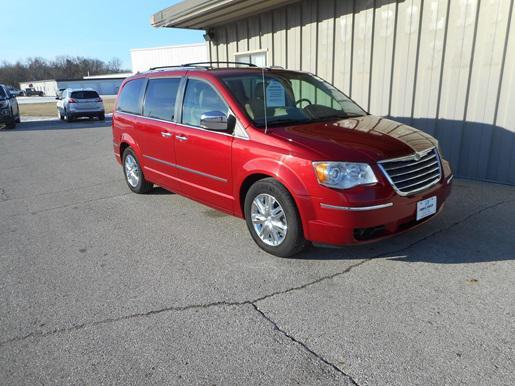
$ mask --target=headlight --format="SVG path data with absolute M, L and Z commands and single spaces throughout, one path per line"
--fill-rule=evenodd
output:
M 358 185 L 371 184 L 376 183 L 377 179 L 372 169 L 368 164 L 362 163 L 336 162 L 313 162 L 314 169 L 319 183 L 322 185 L 333 188 L 347 189 Z
M 5 100 L 6 101 L 0 101 L 0 108 L 4 108 L 8 106 L 9 102 Z

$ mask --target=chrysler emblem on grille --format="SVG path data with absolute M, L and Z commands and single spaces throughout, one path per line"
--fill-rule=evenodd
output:
M 422 155 L 420 153 L 416 152 L 414 156 L 415 161 L 419 161 L 421 159 Z

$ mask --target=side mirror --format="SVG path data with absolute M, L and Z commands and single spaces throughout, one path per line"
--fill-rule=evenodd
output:
M 223 112 L 217 111 L 209 111 L 211 112 L 206 112 L 201 115 L 200 120 L 200 126 L 203 128 L 215 131 L 226 131 L 232 129 L 234 129 L 234 125 L 230 123 L 235 118 L 231 116 L 228 118 Z

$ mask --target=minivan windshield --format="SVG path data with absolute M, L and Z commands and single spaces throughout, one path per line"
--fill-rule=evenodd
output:
M 85 90 L 83 91 L 74 91 L 71 93 L 71 97 L 77 99 L 95 99 L 100 97 L 96 91 L 89 91 Z
M 264 75 L 256 72 L 223 76 L 222 80 L 239 104 L 256 126 L 261 127 L 265 126 L 265 119 L 268 126 L 280 124 L 297 124 L 366 115 L 367 113 L 343 93 L 327 82 L 310 74 L 286 71 L 272 72 L 265 70 Z

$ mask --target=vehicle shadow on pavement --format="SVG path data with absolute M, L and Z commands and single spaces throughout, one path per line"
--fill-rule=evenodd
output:
M 387 258 L 391 261 L 414 263 L 421 262 L 439 264 L 461 264 L 515 260 L 515 187 L 459 180 L 459 185 L 455 184 L 453 193 L 442 213 L 431 221 L 403 234 L 375 243 L 337 248 L 327 248 L 313 247 L 293 258 L 320 260 Z
M 165 189 L 161 187 L 157 186 L 155 186 L 151 191 L 146 193 L 146 195 L 175 195 L 176 193 Z

